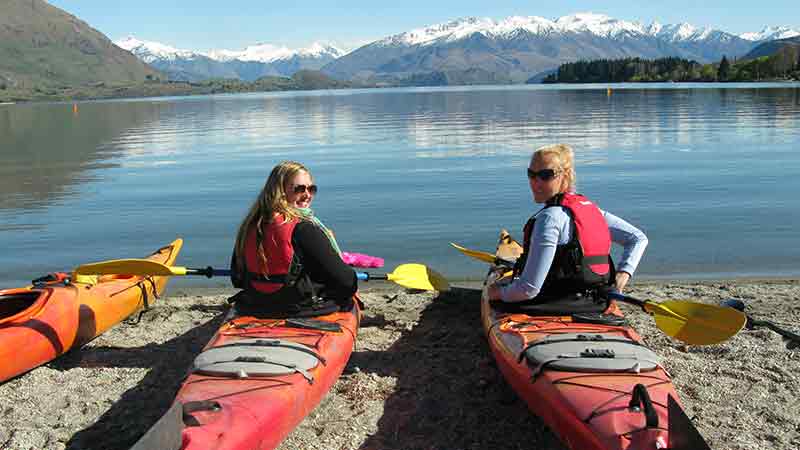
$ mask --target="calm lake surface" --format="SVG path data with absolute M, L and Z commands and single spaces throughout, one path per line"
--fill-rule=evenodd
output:
M 454 279 L 482 278 L 486 267 L 451 249 L 451 240 L 475 249 L 492 250 L 503 226 L 520 238 L 522 223 L 539 208 L 533 203 L 524 171 L 533 149 L 546 143 L 565 142 L 576 148 L 579 191 L 643 229 L 651 240 L 637 275 L 644 277 L 678 278 L 800 275 L 798 224 L 800 220 L 800 84 L 727 85 L 613 85 L 610 96 L 606 85 L 433 88 L 298 92 L 90 102 L 58 104 L 0 105 L 0 287 L 13 287 L 51 271 L 67 271 L 84 262 L 146 255 L 179 235 L 185 242 L 179 265 L 227 267 L 236 228 L 275 163 L 289 158 L 309 165 L 321 190 L 313 206 L 326 225 L 334 229 L 342 249 L 385 257 L 387 272 L 402 262 L 423 262 Z M 224 285 L 228 280 L 175 280 L 176 285 Z

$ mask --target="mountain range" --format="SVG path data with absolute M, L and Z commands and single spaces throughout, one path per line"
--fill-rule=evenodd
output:
M 162 44 L 129 38 L 116 43 L 174 79 L 198 80 L 216 77 L 231 77 L 250 80 L 266 75 L 288 76 L 300 69 L 317 69 L 334 78 L 372 83 L 418 84 L 426 81 L 465 84 L 488 82 L 513 83 L 539 80 L 565 62 L 590 59 L 610 59 L 636 56 L 650 58 L 674 56 L 706 63 L 719 61 L 724 54 L 731 59 L 741 57 L 763 42 L 800 35 L 798 31 L 785 27 L 766 27 L 761 30 L 737 35 L 720 30 L 696 27 L 686 23 L 663 25 L 656 21 L 648 25 L 617 19 L 602 14 L 580 13 L 551 20 L 535 16 L 514 16 L 499 20 L 487 18 L 467 18 L 412 30 L 384 38 L 346 53 L 332 47 L 316 43 L 311 49 L 295 50 L 263 44 L 236 51 L 219 50 L 202 53 L 175 49 Z
M 399 79 L 423 72 L 447 71 L 452 73 L 478 67 L 490 73 L 507 73 L 512 82 L 535 81 L 556 69 L 561 64 L 578 60 L 609 59 L 632 57 L 656 58 L 674 56 L 706 63 L 719 61 L 723 55 L 734 58 L 744 55 L 764 40 L 800 34 L 794 30 L 766 28 L 759 33 L 748 33 L 744 37 L 718 30 L 695 27 L 689 24 L 663 25 L 657 22 L 648 25 L 616 19 L 602 14 L 582 13 L 551 20 L 539 17 L 511 17 L 497 21 L 485 18 L 469 18 L 409 31 L 382 39 L 357 49 L 323 67 L 324 72 L 334 77 L 346 79 Z
M 328 63 L 343 55 L 343 51 L 331 45 L 320 43 L 315 43 L 307 48 L 295 50 L 268 44 L 261 44 L 250 46 L 241 51 L 221 50 L 214 50 L 205 53 L 178 49 L 156 42 L 139 40 L 131 36 L 114 43 L 119 47 L 129 51 L 146 63 L 166 74 L 171 80 L 188 81 L 197 81 L 213 78 L 233 78 L 251 82 L 265 76 L 282 76 L 289 77 L 301 70 L 318 70 Z
M 800 32 L 786 27 L 765 27 L 761 31 L 736 35 L 721 30 L 698 28 L 686 23 L 663 25 L 655 21 L 647 25 L 592 13 L 579 13 L 551 20 L 534 16 L 514 16 L 499 20 L 484 18 L 465 18 L 392 35 L 347 52 L 321 42 L 304 49 L 294 49 L 262 43 L 239 50 L 213 50 L 205 52 L 177 49 L 168 45 L 129 37 L 115 43 L 80 19 L 41 0 L 4 0 L 0 17 L 0 93 L 2 98 L 16 98 L 19 91 L 38 92 L 46 95 L 75 86 L 99 86 L 113 90 L 120 84 L 159 80 L 200 81 L 216 78 L 250 81 L 275 77 L 289 77 L 299 72 L 306 78 L 323 81 L 329 77 L 357 85 L 420 85 L 536 82 L 565 62 L 581 60 L 635 57 L 654 58 L 674 56 L 705 63 L 719 61 L 724 54 L 730 59 L 743 57 L 762 44 L 796 38 Z

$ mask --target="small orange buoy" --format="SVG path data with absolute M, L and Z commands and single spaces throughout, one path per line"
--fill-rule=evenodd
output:
M 612 92 L 612 88 L 610 87 L 608 87 L 607 90 L 607 96 L 611 96 Z
M 78 112 L 78 108 L 77 104 L 73 104 L 73 106 L 72 110 L 74 114 L 77 114 Z

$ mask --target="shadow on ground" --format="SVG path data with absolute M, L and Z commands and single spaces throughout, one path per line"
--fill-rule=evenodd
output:
M 107 450 L 127 450 L 168 410 L 185 375 L 194 358 L 201 350 L 221 324 L 225 316 L 221 306 L 212 308 L 220 313 L 202 325 L 194 328 L 181 335 L 161 344 L 150 344 L 136 348 L 100 347 L 71 355 L 61 363 L 65 368 L 76 365 L 102 367 L 151 367 L 150 371 L 136 386 L 126 391 L 118 401 L 93 424 L 75 434 L 66 444 L 66 450 L 102 449 Z
M 538 418 L 531 415 L 524 404 L 508 386 L 495 366 L 480 325 L 480 290 L 453 288 L 432 301 L 422 312 L 418 324 L 409 330 L 386 351 L 363 351 L 354 353 L 347 370 L 359 370 L 397 378 L 395 391 L 386 401 L 383 415 L 378 424 L 379 429 L 360 446 L 360 450 L 417 449 L 426 450 L 461 449 L 523 449 L 562 450 L 562 445 Z M 387 320 L 380 312 L 367 310 L 363 326 L 386 326 Z

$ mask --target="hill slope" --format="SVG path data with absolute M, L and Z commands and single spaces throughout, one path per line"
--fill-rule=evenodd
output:
M 106 37 L 79 19 L 41 0 L 0 0 L 0 88 L 31 88 L 46 86 L 80 85 L 103 82 L 107 83 L 143 81 L 149 76 L 158 76 L 158 72 L 142 62 L 130 53 L 117 47 Z
M 753 59 L 765 56 L 771 56 L 783 49 L 784 51 L 792 48 L 800 50 L 800 36 L 775 40 L 763 43 L 753 49 L 742 58 L 745 59 Z

